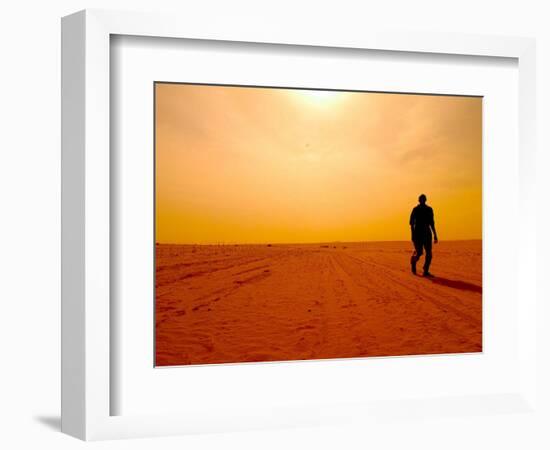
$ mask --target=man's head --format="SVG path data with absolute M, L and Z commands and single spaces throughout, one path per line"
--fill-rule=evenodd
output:
M 426 203 L 427 198 L 425 194 L 421 194 L 418 199 L 419 203 L 423 205 L 424 204 Z

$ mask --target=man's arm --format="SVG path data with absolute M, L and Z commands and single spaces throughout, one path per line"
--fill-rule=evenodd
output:
M 433 209 L 431 212 L 431 217 L 430 226 L 433 232 L 434 236 L 434 243 L 438 243 L 437 231 L 436 231 L 434 218 Z
M 413 209 L 411 213 L 409 222 L 411 230 L 411 240 L 415 240 L 413 239 L 414 235 L 415 215 L 415 209 Z

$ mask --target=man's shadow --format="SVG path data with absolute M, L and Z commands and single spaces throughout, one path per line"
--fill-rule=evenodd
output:
M 435 277 L 433 278 L 429 278 L 431 282 L 456 289 L 468 291 L 477 293 L 482 294 L 482 287 L 474 284 L 458 280 L 454 280 L 440 277 Z

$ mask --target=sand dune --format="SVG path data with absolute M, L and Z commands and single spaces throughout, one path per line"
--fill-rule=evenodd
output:
M 409 273 L 410 242 L 344 243 L 289 245 L 156 245 L 156 362 L 157 366 L 235 362 L 471 352 L 482 350 L 482 284 L 481 241 L 449 241 L 435 245 L 432 267 L 436 279 L 428 279 Z

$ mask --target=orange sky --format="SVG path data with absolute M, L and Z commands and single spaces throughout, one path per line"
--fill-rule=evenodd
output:
M 435 213 L 436 226 L 440 240 L 481 239 L 482 195 L 482 98 L 292 90 L 282 89 L 229 87 L 156 83 L 156 241 L 163 243 L 293 243 L 347 241 L 410 240 L 409 215 L 420 193 L 425 193 Z

